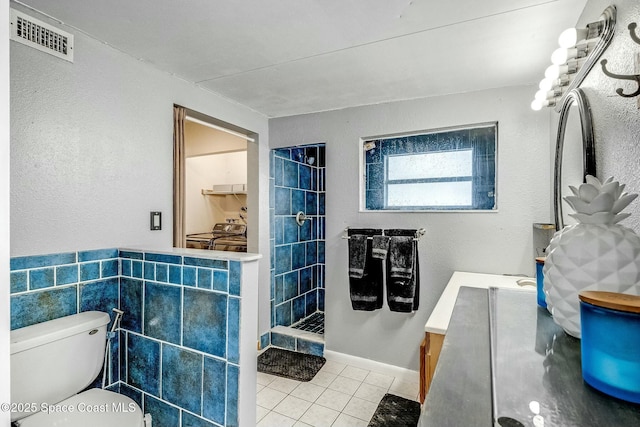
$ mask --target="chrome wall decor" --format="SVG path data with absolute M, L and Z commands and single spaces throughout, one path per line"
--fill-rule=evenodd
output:
M 614 79 L 623 80 L 635 81 L 637 85 L 636 90 L 630 93 L 624 93 L 624 90 L 621 88 L 617 88 L 616 92 L 619 96 L 626 97 L 635 97 L 640 95 L 640 74 L 635 74 L 625 75 L 614 73 L 608 70 L 606 66 L 608 61 L 604 59 L 600 62 L 601 64 L 603 73 L 607 76 Z M 630 23 L 628 27 L 631 39 L 636 43 L 640 45 L 640 37 L 636 34 L 637 23 Z M 636 59 L 636 67 L 640 67 L 640 59 Z

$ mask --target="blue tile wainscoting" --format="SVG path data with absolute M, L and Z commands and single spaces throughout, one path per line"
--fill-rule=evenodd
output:
M 291 335 L 271 331 L 271 345 L 293 351 L 319 356 L 323 356 L 324 352 L 324 343 L 322 342 L 314 341 Z
M 83 311 L 96 310 L 107 312 L 113 317 L 112 308 L 117 307 L 125 312 L 119 332 L 112 341 L 111 366 L 109 388 L 132 398 L 148 413 L 152 415 L 154 427 L 236 426 L 255 421 L 255 406 L 252 399 L 239 399 L 240 394 L 255 395 L 257 316 L 257 297 L 254 290 L 257 283 L 257 260 L 261 256 L 252 254 L 236 254 L 223 258 L 207 252 L 190 250 L 176 250 L 166 253 L 135 250 L 104 249 L 37 256 L 11 258 L 11 328 L 15 329 Z M 101 386 L 101 374 L 93 386 Z
M 277 332 L 277 328 L 260 336 L 260 349 L 264 349 L 270 345 L 298 352 L 320 356 L 324 356 L 324 341 L 311 340 L 296 336 L 289 333 L 285 333 Z
M 324 311 L 325 189 L 325 144 L 316 144 L 289 148 L 271 149 L 270 162 L 271 274 L 271 327 L 280 326 L 289 326 L 318 311 Z M 297 224 L 295 214 L 300 211 L 304 212 L 309 219 L 301 227 Z M 272 334 L 265 334 L 261 340 L 268 344 L 272 344 Z

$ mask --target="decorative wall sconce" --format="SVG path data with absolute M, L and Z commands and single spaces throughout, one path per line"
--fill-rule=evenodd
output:
M 544 107 L 555 107 L 557 112 L 561 109 L 563 98 L 573 89 L 579 86 L 609 44 L 613 36 L 616 19 L 616 7 L 612 5 L 605 9 L 598 21 L 590 23 L 584 28 L 571 28 L 562 32 L 558 41 L 560 47 L 554 51 L 551 57 L 552 64 L 545 71 L 545 78 L 540 82 L 539 89 L 530 107 L 534 110 L 540 110 Z
M 607 61 L 606 59 L 602 59 L 601 64 L 603 73 L 609 77 L 620 80 L 626 80 L 635 81 L 638 87 L 635 92 L 629 93 L 624 93 L 623 88 L 617 88 L 616 91 L 617 94 L 623 97 L 634 97 L 640 95 L 640 74 L 623 75 L 610 72 L 606 67 Z M 631 23 L 628 27 L 630 34 L 631 38 L 635 43 L 640 44 L 640 37 L 636 34 L 635 30 L 638 24 L 635 23 Z M 637 63 L 636 66 L 640 66 Z

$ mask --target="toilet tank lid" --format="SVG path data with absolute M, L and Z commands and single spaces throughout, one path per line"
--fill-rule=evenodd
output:
M 88 311 L 51 320 L 10 331 L 10 353 L 14 354 L 70 336 L 104 326 L 108 324 L 111 319 L 107 313 L 96 311 Z

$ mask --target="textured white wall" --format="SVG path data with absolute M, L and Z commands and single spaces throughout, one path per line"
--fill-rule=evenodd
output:
M 550 222 L 551 180 L 549 115 L 533 112 L 529 106 L 536 87 L 517 87 L 385 104 L 269 120 L 271 148 L 321 142 L 326 142 L 327 167 L 326 196 L 327 227 L 326 234 L 326 349 L 371 359 L 405 368 L 417 369 L 419 345 L 424 333 L 424 325 L 453 271 L 458 270 L 491 273 L 523 273 L 534 276 L 534 261 L 532 245 L 532 222 Z M 489 121 L 499 121 L 498 162 L 498 211 L 490 213 L 359 213 L 359 137 L 422 130 Z M 410 315 L 390 312 L 387 308 L 373 312 L 358 312 L 351 309 L 348 291 L 347 264 L 347 242 L 341 238 L 345 227 L 381 227 L 426 228 L 427 234 L 419 243 L 421 273 L 421 298 L 419 311 Z
M 248 144 L 248 182 L 252 190 L 246 199 L 249 210 L 248 250 L 265 255 L 258 263 L 263 278 L 255 286 L 260 298 L 262 322 L 269 324 L 269 167 L 268 122 L 266 117 L 246 107 L 167 74 L 69 28 L 62 29 L 75 34 L 75 51 L 73 64 L 13 42 L 10 48 L 11 76 L 11 256 L 19 256 L 132 245 L 163 248 L 172 246 L 173 104 L 177 104 L 253 132 L 257 142 Z M 149 231 L 149 213 L 153 210 L 163 211 L 163 231 Z
M 162 72 L 82 34 L 75 33 L 75 63 L 70 63 L 11 41 L 11 171 L 11 256 L 17 256 L 129 245 L 144 245 L 148 247 L 166 247 L 172 245 L 173 114 L 172 107 L 176 103 L 259 134 L 263 147 L 251 147 L 256 194 L 249 202 L 255 218 L 261 205 L 268 217 L 268 194 L 260 195 L 259 188 L 268 188 L 267 118 L 256 112 Z M 163 231 L 149 231 L 149 213 L 153 210 L 163 211 Z M 262 230 L 266 237 L 263 245 L 257 237 L 258 221 L 254 220 L 253 249 L 268 254 L 268 227 Z
M 626 185 L 626 191 L 640 193 L 640 112 L 639 105 L 640 97 L 622 98 L 615 93 L 616 88 L 622 87 L 627 94 L 638 89 L 637 84 L 613 79 L 605 76 L 598 61 L 581 86 L 591 106 L 596 150 L 597 173 L 600 178 L 613 177 Z M 640 3 L 636 0 L 620 0 L 615 2 L 617 9 L 617 23 L 614 37 L 610 45 L 600 58 L 608 60 L 607 68 L 611 71 L 620 74 L 640 74 L 640 69 L 634 69 L 634 55 L 640 55 L 640 45 L 632 41 L 627 26 L 633 22 L 640 24 Z M 581 25 L 595 21 L 603 10 L 608 6 L 609 2 L 601 0 L 590 0 L 580 20 Z M 631 217 L 621 223 L 640 233 L 640 202 L 637 198 L 625 211 L 632 213 Z

